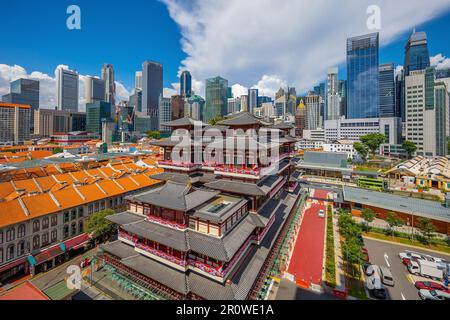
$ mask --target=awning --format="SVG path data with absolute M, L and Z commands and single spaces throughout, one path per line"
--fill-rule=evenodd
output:
M 34 256 L 32 256 L 28 257 L 28 260 L 32 266 L 41 264 L 58 256 L 64 253 L 65 251 L 62 245 L 61 244 L 56 246 L 55 246 L 44 251 Z
M 64 243 L 66 250 L 77 249 L 84 245 L 88 242 L 90 241 L 90 239 L 89 235 L 85 234 L 83 234 L 81 235 L 76 237 L 69 240 Z
M 9 264 L 5 265 L 1 267 L 0 268 L 0 272 L 2 272 L 15 267 L 21 264 L 26 262 L 27 260 L 27 258 L 26 257 L 17 260 Z

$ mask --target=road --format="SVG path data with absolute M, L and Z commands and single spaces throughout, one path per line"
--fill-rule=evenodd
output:
M 394 278 L 395 282 L 395 287 L 387 287 L 390 299 L 395 300 L 420 300 L 417 289 L 414 286 L 414 277 L 409 276 L 409 273 L 398 256 L 399 253 L 408 250 L 449 260 L 450 256 L 446 256 L 445 254 L 436 254 L 402 245 L 398 245 L 364 238 L 365 247 L 369 250 L 370 263 L 377 265 L 389 267 Z
M 288 269 L 288 273 L 294 276 L 297 281 L 303 281 L 309 285 L 312 283 L 318 285 L 322 285 L 323 261 L 324 254 L 325 226 L 326 220 L 319 217 L 319 211 L 323 209 L 326 213 L 326 208 L 324 204 L 314 201 L 311 205 L 311 207 L 305 211 L 302 223 L 292 256 Z M 327 192 L 323 191 L 315 191 L 315 196 L 320 197 L 326 197 Z

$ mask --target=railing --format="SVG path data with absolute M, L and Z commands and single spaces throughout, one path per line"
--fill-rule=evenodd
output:
M 164 161 L 159 161 L 158 164 L 162 166 L 168 166 L 186 168 L 192 168 L 198 166 L 198 164 L 196 164 L 189 162 L 182 162 L 166 160 Z
M 145 217 L 147 218 L 147 220 L 151 222 L 165 226 L 167 226 L 182 231 L 187 229 L 187 225 L 178 223 L 177 222 L 169 221 L 165 219 L 154 216 L 149 215 Z
M 236 264 L 240 259 L 244 253 L 249 247 L 250 246 L 252 241 L 255 241 L 255 237 L 257 236 L 250 236 L 246 241 L 241 247 L 231 260 L 223 271 L 223 275 L 227 275 L 230 271 Z
M 173 256 L 156 249 L 144 244 L 140 243 L 136 243 L 136 248 L 137 248 L 144 251 L 163 259 L 183 267 L 187 267 L 187 261 Z
M 187 260 L 189 266 L 192 266 L 201 270 L 209 274 L 209 275 L 221 278 L 225 277 L 224 276 L 224 274 L 222 270 L 222 267 L 214 267 L 196 260 L 189 258 L 188 261 Z
M 232 166 L 228 166 L 230 167 L 215 167 L 215 171 L 219 172 L 228 173 L 241 174 L 259 176 L 261 171 L 261 170 L 257 168 L 258 169 L 246 168 L 236 168 Z

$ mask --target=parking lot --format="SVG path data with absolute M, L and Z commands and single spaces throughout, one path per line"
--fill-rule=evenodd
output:
M 386 286 L 388 293 L 388 299 L 397 300 L 419 300 L 418 291 L 414 286 L 415 281 L 425 281 L 430 279 L 423 278 L 416 276 L 411 276 L 406 267 L 398 256 L 400 252 L 407 250 L 429 255 L 447 260 L 450 260 L 450 256 L 448 255 L 430 252 L 402 245 L 398 245 L 364 238 L 365 246 L 368 250 L 371 263 L 380 266 L 384 266 L 390 268 L 390 269 L 395 281 L 395 287 L 390 287 Z

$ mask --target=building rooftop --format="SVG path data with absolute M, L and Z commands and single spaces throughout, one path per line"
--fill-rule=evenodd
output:
M 433 201 L 419 199 L 408 197 L 404 197 L 391 194 L 378 192 L 370 190 L 350 187 L 344 187 L 343 197 L 346 202 L 351 202 L 363 204 L 398 212 L 399 212 L 446 222 L 450 223 L 450 209 L 445 207 L 442 203 Z
M 271 124 L 266 122 L 265 122 L 248 112 L 242 112 L 237 114 L 233 115 L 226 119 L 219 122 L 218 124 L 222 126 L 242 126 L 257 125 L 268 126 Z
M 130 200 L 134 201 L 138 201 L 169 209 L 185 212 L 189 211 L 216 197 L 220 193 L 215 191 L 196 190 L 190 185 L 185 184 L 183 183 L 169 182 L 157 189 L 138 195 L 129 197 Z

